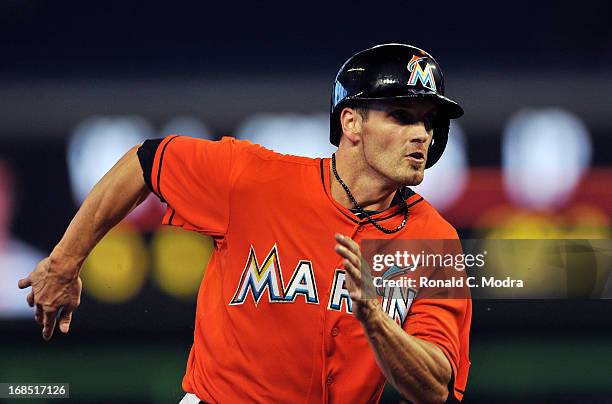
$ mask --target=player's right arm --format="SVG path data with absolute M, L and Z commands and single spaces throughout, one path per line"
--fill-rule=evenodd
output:
M 70 223 L 63 236 L 47 258 L 43 259 L 27 277 L 19 281 L 18 286 L 23 289 L 29 287 L 33 288 L 27 297 L 28 304 L 35 309 L 35 320 L 43 326 L 42 336 L 46 340 L 50 340 L 56 323 L 56 319 L 59 313 L 59 328 L 64 333 L 68 332 L 73 312 L 79 305 L 82 286 L 79 274 L 82 264 L 89 254 L 106 233 L 117 224 L 132 210 L 145 200 L 150 191 L 144 180 L 143 173 L 137 154 L 138 145 L 128 151 L 93 188 Z

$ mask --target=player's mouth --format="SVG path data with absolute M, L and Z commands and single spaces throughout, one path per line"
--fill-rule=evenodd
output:
M 425 157 L 424 153 L 420 152 L 415 152 L 408 154 L 406 157 L 410 160 L 416 163 L 423 164 L 425 161 Z

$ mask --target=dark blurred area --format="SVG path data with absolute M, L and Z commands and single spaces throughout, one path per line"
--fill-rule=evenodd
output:
M 137 78 L 190 72 L 194 74 L 227 72 L 238 73 L 283 73 L 297 72 L 306 76 L 315 73 L 329 74 L 347 54 L 370 44 L 399 40 L 422 45 L 440 57 L 447 69 L 472 71 L 475 67 L 496 72 L 510 72 L 525 68 L 540 73 L 585 71 L 606 72 L 612 63 L 609 47 L 612 36 L 608 19 L 612 11 L 610 3 L 588 0 L 578 4 L 570 2 L 540 2 L 536 4 L 520 1 L 492 6 L 490 2 L 449 3 L 435 10 L 430 3 L 388 1 L 381 5 L 361 0 L 331 3 L 307 2 L 291 4 L 274 0 L 261 4 L 253 2 L 216 3 L 188 2 L 171 6 L 164 2 L 128 2 L 110 1 L 97 5 L 69 1 L 53 4 L 38 0 L 27 2 L 8 0 L 2 3 L 2 45 L 5 58 L 1 72 L 11 76 L 29 78 L 62 78 L 133 75 Z
M 327 157 L 334 150 L 327 144 L 329 100 L 334 73 L 354 52 L 382 42 L 406 42 L 430 51 L 445 71 L 447 95 L 463 104 L 467 114 L 453 126 L 447 152 L 417 189 L 467 238 L 567 238 L 610 239 L 612 206 L 612 123 L 610 119 L 612 84 L 612 7 L 609 2 L 486 2 L 422 3 L 401 1 L 320 3 L 254 2 L 209 3 L 125 2 L 85 3 L 6 0 L 0 3 L 0 215 L 0 382 L 70 382 L 73 402 L 177 403 L 181 396 L 180 383 L 191 343 L 197 287 L 212 247 L 210 238 L 158 225 L 165 207 L 151 197 L 103 240 L 85 264 L 83 304 L 76 313 L 69 335 L 56 335 L 51 343 L 43 343 L 23 293 L 15 285 L 53 248 L 89 190 L 123 153 L 143 140 L 177 133 L 211 139 L 229 136 L 247 138 L 283 152 Z M 610 301 L 583 294 L 568 300 L 474 300 L 471 353 L 472 366 L 464 403 L 612 403 L 612 322 Z M 399 396 L 389 388 L 382 402 L 399 402 Z

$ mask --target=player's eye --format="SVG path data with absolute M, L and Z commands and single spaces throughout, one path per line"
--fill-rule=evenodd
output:
M 404 110 L 395 110 L 390 113 L 390 114 L 398 123 L 406 125 L 409 124 L 413 124 L 417 123 L 417 121 L 416 117 L 412 114 Z
M 427 131 L 432 130 L 436 118 L 435 113 L 429 113 L 423 116 L 418 116 L 405 110 L 393 110 L 390 114 L 396 122 L 402 125 L 413 125 L 418 123 L 422 121 Z
M 423 121 L 425 125 L 426 130 L 428 131 L 433 128 L 433 127 L 435 123 L 436 117 L 434 113 L 431 113 L 424 116 Z

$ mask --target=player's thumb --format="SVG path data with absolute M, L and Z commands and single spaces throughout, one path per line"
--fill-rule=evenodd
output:
M 59 319 L 59 328 L 61 332 L 65 334 L 68 333 L 70 325 L 72 318 L 72 310 L 68 310 L 64 309 Z
M 26 288 L 32 285 L 32 283 L 29 275 L 28 277 L 21 279 L 18 282 L 18 286 L 21 290 L 22 289 Z

